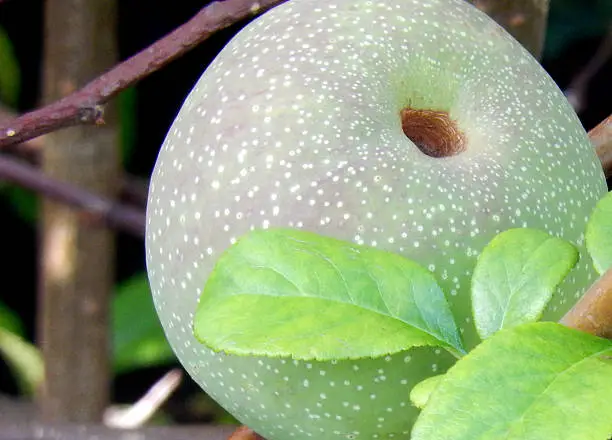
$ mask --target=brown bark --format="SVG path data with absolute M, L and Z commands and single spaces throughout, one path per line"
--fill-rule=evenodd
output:
M 549 0 L 468 0 L 479 9 L 486 13 L 507 30 L 511 34 L 537 59 L 541 57 L 544 44 L 546 27 L 549 8 Z
M 40 395 L 41 416 L 44 420 L 56 422 L 99 422 L 109 401 L 109 367 L 108 306 L 113 285 L 115 251 L 113 234 L 109 230 L 86 226 L 72 208 L 46 200 L 42 204 L 41 232 L 39 337 L 44 356 L 46 371 L 45 385 Z M 115 2 L 111 0 L 47 0 L 45 11 L 44 93 L 46 102 L 54 101 L 72 93 L 116 62 L 115 35 Z M 49 177 L 67 182 L 111 199 L 115 197 L 119 178 L 116 129 L 112 109 L 107 109 L 105 127 L 80 126 L 52 133 L 45 140 L 47 147 L 42 150 L 42 169 Z

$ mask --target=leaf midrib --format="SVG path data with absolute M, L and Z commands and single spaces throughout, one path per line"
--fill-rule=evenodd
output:
M 380 311 L 368 306 L 354 303 L 349 295 L 346 296 L 351 300 L 351 302 L 325 297 L 320 297 L 312 294 L 292 295 L 276 295 L 269 293 L 257 293 L 257 294 L 241 292 L 232 292 L 231 296 L 243 295 L 258 296 L 263 296 L 280 298 L 284 297 L 297 299 L 302 298 L 310 298 L 337 303 L 339 304 L 350 305 L 370 311 L 384 317 L 390 318 L 400 322 L 405 325 L 410 326 L 423 332 L 434 338 L 435 340 L 439 341 L 441 346 L 446 347 L 450 347 L 454 349 L 459 349 L 462 347 L 455 347 L 451 341 L 446 341 L 440 338 L 440 336 L 433 333 L 429 330 L 427 328 L 407 322 L 397 316 L 391 315 L 386 304 L 383 300 L 389 314 L 385 314 Z M 263 270 L 270 270 L 281 276 L 289 283 L 294 286 L 296 291 L 304 293 L 297 285 L 283 274 L 274 268 L 262 266 L 256 267 Z

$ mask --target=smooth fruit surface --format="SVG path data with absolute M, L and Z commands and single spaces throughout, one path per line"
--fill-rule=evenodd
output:
M 557 320 L 595 275 L 583 245 L 585 220 L 605 190 L 603 173 L 585 133 L 566 99 L 536 61 L 498 25 L 462 0 L 291 0 L 254 21 L 235 37 L 208 68 L 186 100 L 163 145 L 151 182 L 147 219 L 147 265 L 156 307 L 171 345 L 188 372 L 211 395 L 243 422 L 271 440 L 406 437 L 417 413 L 409 404 L 409 391 L 417 381 L 447 369 L 452 359 L 444 350 L 422 348 L 381 358 L 328 363 L 232 356 L 214 353 L 195 340 L 192 328 L 198 298 L 218 256 L 239 237 L 253 228 L 293 227 L 396 252 L 421 263 L 436 275 L 447 296 L 469 349 L 478 342 L 470 316 L 469 279 L 479 252 L 498 232 L 515 227 L 539 228 L 577 244 L 582 258 L 555 295 L 543 317 Z M 427 155 L 407 137 L 400 115 L 407 109 L 446 113 L 454 121 L 463 145 L 459 152 L 446 158 Z

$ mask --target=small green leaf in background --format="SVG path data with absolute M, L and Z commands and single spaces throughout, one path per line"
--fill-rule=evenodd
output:
M 24 331 L 23 324 L 20 318 L 17 313 L 16 313 L 0 301 L 0 328 L 4 329 L 12 333 L 22 337 L 24 336 Z
M 612 192 L 611 192 L 598 202 L 587 224 L 586 233 L 586 245 L 589 253 L 594 263 L 595 268 L 599 274 L 603 274 L 608 268 L 612 267 Z
M 130 279 L 119 286 L 112 304 L 112 315 L 113 321 L 112 328 L 115 372 L 120 373 L 144 367 L 167 364 L 174 361 L 175 357 L 166 339 L 154 307 L 146 274 L 140 274 Z
M 612 3 L 608 0 L 591 0 L 587 2 L 583 0 L 555 0 L 550 2 L 550 10 L 548 18 L 548 27 L 546 33 L 545 58 L 557 58 L 562 55 L 563 50 L 577 44 L 578 42 L 605 36 L 608 31 L 612 17 Z
M 290 356 L 296 359 L 354 359 L 394 353 L 414 346 L 429 345 L 443 346 L 457 355 L 464 352 L 455 322 L 445 297 L 432 274 L 417 264 L 398 255 L 298 230 L 282 229 L 255 230 L 242 238 L 221 256 L 206 284 L 194 319 L 194 333 L 201 342 L 214 349 L 242 355 Z
M 133 86 L 122 91 L 117 98 L 120 123 L 120 139 L 122 164 L 125 166 L 129 163 L 133 153 L 136 141 L 137 125 L 137 89 Z
M 25 394 L 32 395 L 43 381 L 44 370 L 42 357 L 38 349 L 33 345 L 16 334 L 4 328 L 0 327 L 0 357 L 5 360 L 15 377 L 21 391 Z
M 546 439 L 607 440 L 612 432 L 612 418 L 610 414 L 610 397 L 612 393 L 612 341 L 595 337 L 556 323 L 538 322 L 501 331 L 481 344 L 451 367 L 431 396 L 413 429 L 412 440 L 541 440 Z
M 484 249 L 477 261 L 473 276 L 471 289 L 474 320 L 479 335 L 484 339 L 501 329 L 538 320 L 557 287 L 575 265 L 578 259 L 578 253 L 573 245 L 559 238 L 554 237 L 543 231 L 525 228 L 507 230 L 496 236 Z
M 17 58 L 14 53 L 13 46 L 7 34 L 4 29 L 0 26 L 0 102 L 12 107 L 17 106 L 19 97 L 21 84 L 20 70 Z M 0 194 L 7 198 L 18 215 L 24 220 L 32 225 L 37 217 L 37 195 L 16 185 L 12 185 L 0 184 Z
M 422 410 L 427 404 L 432 393 L 438 386 L 445 376 L 444 374 L 430 377 L 420 382 L 413 387 L 410 393 L 410 399 L 412 404 L 418 408 Z
M 18 62 L 13 50 L 13 46 L 7 34 L 4 29 L 0 26 L 0 101 L 10 106 L 16 106 L 18 101 L 20 90 L 20 70 Z
M 20 219 L 34 226 L 37 219 L 38 207 L 38 197 L 36 193 L 21 187 L 17 185 L 9 184 L 10 185 L 0 186 L 0 195 L 4 196 Z
M 18 315 L 0 301 L 0 359 L 4 360 L 12 372 L 22 393 L 32 395 L 41 383 L 43 379 L 43 360 L 38 348 L 23 338 L 24 332 L 23 325 Z

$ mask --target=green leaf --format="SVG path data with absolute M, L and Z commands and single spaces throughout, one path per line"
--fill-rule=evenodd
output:
M 586 245 L 589 253 L 594 263 L 595 268 L 599 274 L 603 274 L 608 268 L 612 267 L 612 191 L 602 199 L 597 204 L 587 224 L 586 231 Z
M 4 328 L 0 328 L 0 354 L 4 359 L 14 374 L 19 386 L 23 393 L 32 395 L 42 382 L 44 372 L 42 356 L 37 348 L 17 335 Z
M 477 261 L 473 276 L 471 289 L 474 320 L 478 333 L 484 340 L 500 329 L 538 320 L 557 287 L 575 265 L 578 259 L 578 252 L 572 244 L 539 230 L 523 228 L 505 231 L 495 237 L 484 249 Z
M 410 393 L 410 399 L 413 405 L 422 410 L 427 404 L 432 393 L 433 393 L 445 376 L 446 375 L 442 374 L 427 378 L 415 385 L 412 389 Z
M 12 310 L 0 301 L 0 329 L 4 329 L 10 332 L 19 336 L 23 336 L 24 332 L 23 325 L 19 316 Z
M 4 196 L 11 205 L 16 214 L 23 220 L 30 224 L 35 224 L 38 217 L 38 196 L 34 193 L 17 185 L 10 184 L 2 187 L 0 187 L 0 194 Z
M 0 27 L 0 101 L 12 106 L 16 105 L 18 100 L 20 89 L 20 70 L 17 59 L 14 53 L 12 44 L 8 36 L 2 27 Z
M 137 89 L 133 86 L 122 91 L 117 97 L 120 123 L 120 142 L 122 163 L 124 166 L 128 164 L 133 154 L 136 141 L 137 125 Z
M 114 357 L 113 362 L 115 372 L 119 373 L 143 367 L 166 364 L 174 361 L 175 357 L 167 341 L 154 308 L 147 278 L 145 274 L 139 274 L 119 286 L 112 304 L 112 329 Z
M 546 58 L 556 58 L 562 55 L 562 52 L 578 42 L 604 37 L 608 31 L 612 15 L 612 3 L 608 0 L 598 0 L 585 2 L 580 0 L 555 0 L 550 3 L 550 8 L 546 36 L 545 54 Z
M 568 328 L 556 323 L 540 322 L 504 330 L 484 342 L 452 367 L 436 389 L 414 426 L 411 440 L 540 440 L 544 439 L 607 440 L 612 432 L 609 402 L 612 391 L 612 341 L 599 338 Z
M 414 346 L 431 345 L 443 346 L 456 354 L 464 352 L 457 328 L 445 297 L 432 274 L 417 264 L 398 255 L 302 231 L 286 229 L 254 230 L 242 238 L 222 255 L 207 282 L 195 316 L 194 333 L 201 342 L 214 349 L 242 355 L 288 356 L 298 359 L 353 359 L 378 356 L 398 352 Z

